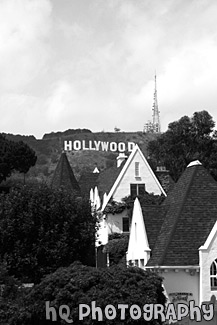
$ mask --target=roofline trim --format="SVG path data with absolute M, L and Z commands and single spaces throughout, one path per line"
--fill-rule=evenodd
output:
M 183 266 L 185 265 L 179 266 L 175 266 L 177 265 L 171 266 L 160 266 L 156 265 L 154 266 L 145 266 L 145 268 L 154 269 L 152 268 L 157 269 L 200 269 L 200 266 L 198 265 L 189 265 Z
M 204 244 L 205 245 L 200 246 L 198 250 L 200 251 L 203 250 L 207 250 L 209 247 L 217 231 L 217 221 L 216 221 L 213 227 L 206 240 Z
M 106 200 L 105 205 L 103 205 L 102 209 L 103 211 L 114 193 L 123 176 L 128 168 L 135 155 L 137 151 L 139 152 L 142 158 L 149 170 L 157 185 L 162 193 L 166 196 L 167 196 L 165 192 L 157 178 L 154 173 L 147 161 L 140 149 L 138 145 L 136 144 L 134 147 L 133 151 L 131 153 L 122 169 L 119 174 L 110 191 L 107 197 L 107 202 Z

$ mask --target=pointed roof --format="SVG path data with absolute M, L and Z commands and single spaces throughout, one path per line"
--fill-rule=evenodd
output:
M 97 186 L 95 186 L 94 191 L 94 201 L 93 203 L 97 211 L 100 207 L 101 205 L 101 202 L 98 189 Z
M 151 259 L 149 260 L 148 265 L 154 266 L 158 265 L 162 266 L 199 265 L 199 254 L 198 250 L 200 246 L 204 244 L 215 223 L 217 216 L 217 183 L 203 166 L 197 163 L 193 163 L 188 166 L 163 203 L 167 212 L 153 250 Z
M 107 197 L 107 203 L 108 203 L 110 199 L 111 199 L 120 183 L 125 175 L 125 174 L 132 162 L 137 152 L 139 153 L 150 174 L 151 175 L 154 182 L 159 190 L 159 192 L 165 195 L 166 197 L 166 194 L 160 183 L 151 168 L 143 154 L 138 145 L 136 144 L 133 149 L 133 150 L 128 158 L 126 162 L 120 170 L 112 187 L 111 188 L 109 193 Z
M 127 256 L 127 260 L 141 259 L 144 258 L 144 253 L 150 250 L 147 235 L 143 217 L 143 215 L 140 203 L 137 197 L 134 202 L 132 218 L 130 236 L 129 240 Z
M 96 166 L 93 171 L 93 173 L 99 173 L 99 170 Z
M 89 197 L 90 190 L 95 188 L 95 187 L 97 184 L 97 180 L 100 174 L 101 173 L 87 172 L 83 172 L 79 180 L 79 184 L 81 191 L 81 192 L 84 196 Z
M 51 186 L 53 188 L 58 188 L 62 186 L 66 188 L 67 190 L 76 192 L 78 195 L 80 192 L 80 188 L 77 181 L 75 177 L 72 169 L 69 163 L 67 156 L 65 152 L 62 152 L 61 156 L 59 160 L 52 179 Z
M 102 196 L 105 192 L 108 193 L 109 193 L 121 171 L 123 169 L 125 162 L 121 162 L 123 163 L 119 166 L 121 167 L 114 166 L 106 169 L 100 173 L 98 179 L 97 178 L 97 183 L 99 190 L 99 191 Z

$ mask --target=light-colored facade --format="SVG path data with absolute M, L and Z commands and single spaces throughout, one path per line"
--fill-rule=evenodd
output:
M 217 185 L 201 165 L 197 163 L 188 165 L 192 170 L 186 173 L 192 173 L 184 177 L 183 184 L 186 184 L 186 193 L 183 194 L 183 201 L 177 205 L 174 192 L 171 197 L 173 215 L 171 220 L 168 218 L 172 216 L 169 208 L 159 235 L 156 239 L 156 243 L 157 249 L 161 247 L 159 241 L 163 242 L 166 247 L 161 248 L 164 256 L 160 256 L 156 251 L 156 247 L 152 250 L 147 251 L 143 248 L 143 259 L 148 262 L 144 266 L 137 261 L 141 258 L 140 252 L 137 253 L 137 247 L 144 245 L 149 248 L 148 242 L 150 238 L 150 233 L 148 233 L 144 219 L 140 217 L 140 231 L 135 231 L 135 227 L 131 226 L 130 240 L 128 248 L 127 261 L 132 264 L 137 265 L 146 269 L 152 269 L 159 273 L 164 279 L 163 283 L 170 301 L 174 303 L 187 303 L 191 300 L 194 300 L 196 305 L 200 305 L 205 301 L 209 301 L 214 294 L 217 298 L 217 222 L 214 221 L 217 219 L 217 206 L 214 200 L 212 205 L 213 195 L 217 195 Z M 191 230 L 200 245 L 195 245 L 193 237 L 190 241 L 188 234 Z M 132 218 L 132 224 L 137 222 L 139 213 L 134 211 Z M 198 200 L 194 190 L 198 183 L 203 189 L 199 189 L 199 195 Z M 143 235 L 140 244 L 136 241 L 143 228 Z M 175 249 L 178 255 L 174 255 L 174 264 L 168 255 L 173 254 Z M 185 236 L 189 243 L 189 248 L 183 244 Z M 178 185 L 176 192 L 180 194 L 180 190 L 183 186 Z M 169 239 L 162 238 L 162 234 L 168 234 Z M 151 254 L 158 255 L 159 264 L 157 260 L 153 255 L 150 259 Z M 165 260 L 170 260 L 172 264 L 164 264 Z M 184 233 L 179 232 L 180 228 L 180 222 Z M 174 246 L 180 242 L 180 248 Z M 203 219 L 208 220 L 202 225 Z M 171 228 L 169 221 L 174 223 Z M 179 261 L 188 261 L 188 263 L 183 262 L 183 264 Z M 189 231 L 183 228 L 188 228 L 190 224 Z M 176 209 L 179 210 L 176 217 Z M 166 222 L 168 232 L 164 224 Z M 186 182 L 189 176 L 189 183 Z M 138 206 L 138 201 L 134 203 Z M 141 226 L 141 221 L 145 225 Z M 178 219 L 174 222 L 174 218 Z M 204 191 L 201 196 L 201 191 Z M 186 247 L 184 251 L 183 247 Z
M 155 244 L 153 244 L 153 228 L 146 224 L 149 217 L 144 215 L 137 198 L 135 202 L 129 231 L 130 235 L 128 249 L 126 256 L 128 263 L 146 269 L 151 268 L 163 276 L 165 288 L 171 303 L 187 303 L 193 299 L 198 306 L 205 301 L 210 301 L 213 294 L 217 296 L 217 223 L 216 225 L 217 215 L 217 184 L 199 162 L 195 161 L 190 164 L 166 200 L 167 210 L 161 225 L 155 239 Z M 108 194 L 103 209 L 112 197 L 116 202 L 131 194 L 132 184 L 138 186 L 144 184 L 145 190 L 150 193 L 166 195 L 164 191 L 138 146 L 136 146 L 121 171 Z M 108 234 L 125 232 L 123 219 L 128 218 L 129 211 L 126 209 L 117 214 L 108 213 L 104 221 L 104 229 Z
M 217 222 L 216 222 L 204 245 L 199 248 L 200 264 L 200 291 L 199 293 L 200 297 L 200 301 L 208 301 L 213 294 L 217 297 L 217 261 L 216 263 L 217 257 Z
M 166 197 L 166 194 L 160 183 L 151 168 L 143 154 L 137 145 L 135 145 L 133 150 L 127 160 L 124 166 L 120 172 L 111 189 L 107 196 L 107 200 L 104 203 L 102 210 L 108 204 L 109 200 L 113 198 L 113 200 L 117 201 L 121 201 L 125 197 L 131 195 L 132 187 L 136 191 L 138 196 L 140 194 L 139 191 L 144 191 L 158 195 L 164 194 Z
M 160 183 L 151 168 L 143 154 L 136 144 L 134 148 L 117 178 L 103 203 L 102 208 L 102 212 L 111 199 L 115 201 L 120 202 L 123 198 L 131 195 L 133 190 L 136 195 L 137 196 L 145 191 L 149 193 L 153 193 L 156 195 L 160 195 L 162 194 L 166 196 L 166 194 Z M 126 208 L 123 212 L 117 214 L 107 213 L 106 218 L 108 229 L 108 234 L 114 233 L 118 233 L 129 232 L 130 229 L 126 227 L 127 217 L 129 220 L 129 212 Z

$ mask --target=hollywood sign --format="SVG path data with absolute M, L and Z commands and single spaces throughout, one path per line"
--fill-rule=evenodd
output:
M 77 150 L 75 151 L 82 150 L 87 150 L 106 151 L 111 151 L 115 152 L 117 151 L 119 152 L 132 151 L 135 145 L 135 143 L 131 142 L 126 143 L 122 142 L 117 143 L 115 142 L 95 141 L 89 140 L 88 141 L 84 140 L 80 141 L 81 140 L 70 141 L 66 141 L 65 139 L 64 144 L 64 150 L 68 151 Z

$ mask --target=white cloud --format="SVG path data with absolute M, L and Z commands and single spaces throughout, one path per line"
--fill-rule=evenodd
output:
M 76 95 L 72 85 L 64 81 L 61 81 L 53 87 L 52 91 L 45 104 L 45 108 L 47 113 L 47 120 L 50 124 L 54 126 L 58 126 L 58 123 L 65 119 L 67 119 L 71 114 L 71 112 L 75 111 Z
M 16 93 L 6 93 L 0 97 L 1 118 L 0 122 L 1 132 L 19 134 L 23 134 L 39 136 L 41 137 L 42 135 L 39 131 L 40 127 L 45 130 L 47 121 L 45 120 L 43 115 L 44 107 L 44 103 L 40 98 L 29 95 L 25 95 Z
M 85 127 L 94 130 L 113 130 L 115 124 L 123 130 L 142 130 L 145 121 L 151 118 L 154 86 L 154 73 L 157 69 L 158 98 L 164 130 L 168 123 L 186 114 L 190 116 L 196 110 L 207 109 L 217 119 L 215 111 L 217 74 L 216 56 L 217 52 L 217 2 L 213 0 L 135 0 L 89 0 L 85 3 L 78 0 L 69 1 L 29 0 L 1 0 L 0 5 L 0 108 L 4 113 L 4 119 L 0 119 L 0 127 L 4 128 L 6 122 L 11 126 L 11 132 L 19 128 L 21 134 L 23 121 L 23 130 L 33 130 L 38 135 L 47 132 L 69 128 Z M 18 112 L 20 127 L 10 117 Z
M 21 89 L 27 85 L 34 78 L 38 75 L 45 66 L 48 56 L 48 48 L 46 42 L 49 34 L 51 21 L 50 22 L 51 5 L 49 0 L 4 0 L 0 2 L 0 72 L 0 85 L 1 89 L 12 90 Z

